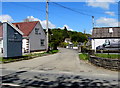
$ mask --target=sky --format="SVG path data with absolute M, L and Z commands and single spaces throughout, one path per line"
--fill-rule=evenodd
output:
M 64 28 L 64 26 L 66 26 L 68 30 L 82 32 L 86 31 L 86 33 L 91 33 L 93 26 L 92 21 L 93 23 L 92 16 L 94 16 L 94 27 L 105 27 L 118 26 L 118 4 L 116 0 L 107 0 L 105 1 L 107 2 L 100 2 L 105 0 L 86 0 L 85 2 L 78 2 L 80 1 L 74 2 L 61 2 L 53 2 L 53 0 L 49 0 L 49 28 Z M 6 20 L 10 22 L 22 22 L 24 18 L 25 20 L 26 18 L 30 19 L 32 21 L 40 21 L 44 29 L 46 26 L 46 3 L 44 2 L 40 2 L 36 1 L 32 2 L 29 0 L 26 1 L 28 2 L 25 2 L 21 0 L 21 2 L 14 2 L 14 0 L 7 1 L 4 1 L 0 3 L 0 11 L 1 9 L 0 17 L 0 21 L 6 21 Z

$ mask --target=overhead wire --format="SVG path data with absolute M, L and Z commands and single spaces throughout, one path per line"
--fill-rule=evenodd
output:
M 69 7 L 64 6 L 55 2 L 50 2 L 58 6 L 69 10 L 80 14 L 88 16 L 92 16 L 92 15 L 81 12 L 76 10 Z

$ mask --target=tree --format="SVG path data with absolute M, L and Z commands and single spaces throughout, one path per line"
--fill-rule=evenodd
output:
M 60 43 L 63 42 L 63 38 L 64 38 L 62 34 L 61 30 L 55 29 L 51 29 L 52 34 L 50 42 L 49 42 L 51 47 L 53 47 L 51 48 L 56 50 L 57 49 L 57 45 L 58 47 Z
M 75 43 L 76 46 L 78 43 L 78 42 L 82 42 L 82 43 L 89 40 L 88 39 L 87 37 L 91 35 L 87 34 L 87 35 L 81 32 L 72 31 L 68 31 L 66 27 L 65 26 L 64 30 L 59 28 L 57 29 L 58 28 L 54 29 L 49 29 L 49 46 L 53 48 L 51 49 L 57 49 L 57 46 L 61 46 L 65 47 L 63 46 L 67 44 L 64 44 L 65 37 L 66 38 L 71 38 L 71 42 Z
M 65 41 L 65 38 L 69 38 L 68 32 L 66 27 L 64 27 L 63 33 L 64 39 Z

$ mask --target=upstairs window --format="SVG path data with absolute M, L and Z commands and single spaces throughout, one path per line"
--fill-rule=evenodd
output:
M 41 40 L 41 46 L 44 46 L 45 45 L 44 41 L 46 40 L 42 39 Z
M 14 34 L 14 39 L 17 39 L 18 33 L 16 31 Z
M 35 28 L 35 34 L 39 34 L 39 28 Z

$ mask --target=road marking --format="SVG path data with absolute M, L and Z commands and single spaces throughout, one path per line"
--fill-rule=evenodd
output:
M 16 86 L 16 87 L 20 86 L 20 85 L 8 83 L 2 83 L 3 86 Z

